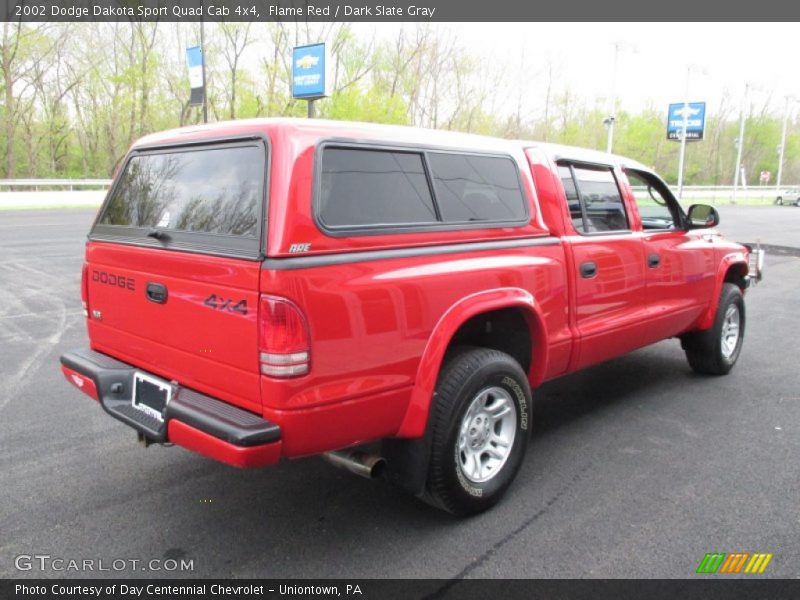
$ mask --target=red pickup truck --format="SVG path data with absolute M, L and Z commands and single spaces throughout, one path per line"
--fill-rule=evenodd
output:
M 717 376 L 729 372 L 740 354 L 745 326 L 744 291 L 760 274 L 759 251 L 723 239 L 715 229 L 719 218 L 712 206 L 694 205 L 685 213 L 663 181 L 647 167 L 622 157 L 577 148 L 409 128 L 311 120 L 266 119 L 187 128 L 147 136 L 135 144 L 125 158 L 88 237 L 81 289 L 91 347 L 64 354 L 60 361 L 67 380 L 101 404 L 106 412 L 136 430 L 143 444 L 171 442 L 230 465 L 252 467 L 316 453 L 357 473 L 375 477 L 379 472 L 430 503 L 462 516 L 495 504 L 512 481 L 526 452 L 531 416 L 531 391 L 543 382 L 670 337 L 679 338 L 693 370 Z

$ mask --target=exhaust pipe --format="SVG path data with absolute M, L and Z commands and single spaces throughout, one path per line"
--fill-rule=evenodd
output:
M 374 479 L 380 477 L 383 473 L 385 469 L 386 463 L 385 459 L 379 456 L 371 455 L 363 451 L 354 449 L 349 450 L 335 451 L 322 454 L 323 459 L 336 467 L 345 469 L 357 475 L 370 479 Z

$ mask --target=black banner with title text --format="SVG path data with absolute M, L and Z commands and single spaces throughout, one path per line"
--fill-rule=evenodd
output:
M 202 600 L 272 598 L 278 599 L 315 598 L 322 600 L 349 598 L 361 600 L 398 600 L 454 598 L 460 600 L 482 600 L 493 597 L 505 599 L 614 600 L 638 599 L 659 600 L 727 600 L 767 598 L 781 600 L 800 597 L 800 580 L 719 578 L 684 580 L 523 580 L 454 579 L 450 580 L 372 580 L 215 580 L 197 579 L 141 580 L 97 579 L 71 580 L 33 579 L 0 581 L 0 596 L 5 600 L 85 600 L 89 599 L 112 600 L 129 598 L 143 600 Z
M 189 22 L 205 21 L 262 22 L 276 21 L 327 22 L 509 22 L 585 21 L 600 22 L 623 21 L 701 22 L 770 21 L 791 21 L 800 19 L 800 4 L 776 0 L 763 0 L 759 3 L 727 2 L 723 8 L 714 3 L 700 3 L 690 0 L 673 0 L 667 3 L 644 3 L 637 0 L 609 0 L 605 2 L 578 0 L 571 2 L 521 2 L 517 0 L 281 0 L 58 0 L 47 2 L 31 0 L 0 0 L 0 14 L 4 21 L 45 22 L 140 21 Z M 680 34 L 664 43 L 680 44 Z

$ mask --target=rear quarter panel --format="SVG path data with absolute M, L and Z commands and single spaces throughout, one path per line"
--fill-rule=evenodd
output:
M 308 376 L 284 381 L 261 377 L 261 393 L 265 414 L 285 418 L 286 411 L 320 408 L 330 404 L 362 401 L 362 409 L 373 416 L 356 432 L 361 441 L 399 434 L 420 373 L 421 360 L 429 344 L 442 341 L 445 346 L 454 332 L 452 327 L 438 327 L 444 316 L 467 298 L 495 290 L 501 298 L 508 289 L 526 290 L 533 297 L 537 314 L 530 317 L 543 319 L 542 328 L 563 342 L 564 351 L 551 358 L 551 369 L 565 369 L 568 356 L 567 289 L 562 245 L 555 245 L 389 259 L 293 270 L 264 270 L 262 277 L 262 292 L 285 295 L 304 309 L 311 330 L 312 366 Z M 311 446 L 300 431 L 296 440 L 289 432 L 284 442 L 287 453 L 308 451 Z M 428 408 L 417 406 L 416 419 L 403 434 L 420 435 Z M 352 425 L 344 420 L 337 424 L 342 434 L 341 442 L 354 443 Z M 430 373 L 423 369 L 425 376 L 438 372 L 438 362 Z

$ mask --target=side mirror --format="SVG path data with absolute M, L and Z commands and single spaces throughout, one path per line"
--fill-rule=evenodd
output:
M 719 214 L 713 206 L 701 204 L 691 205 L 688 212 L 689 229 L 711 228 L 719 225 Z

